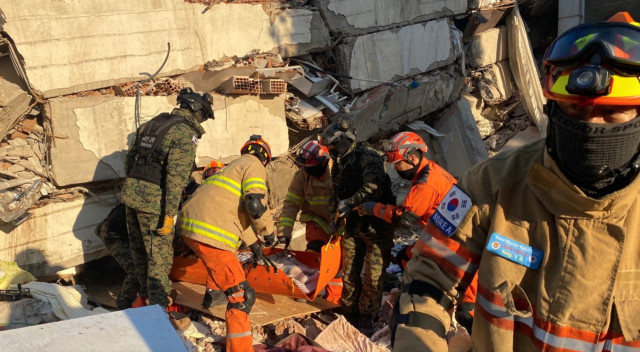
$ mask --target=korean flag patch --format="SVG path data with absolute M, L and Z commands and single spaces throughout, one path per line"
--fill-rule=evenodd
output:
M 454 233 L 462 220 L 471 208 L 472 204 L 470 197 L 460 189 L 457 185 L 453 185 L 451 189 L 447 193 L 434 213 L 430 218 L 430 221 L 448 237 Z

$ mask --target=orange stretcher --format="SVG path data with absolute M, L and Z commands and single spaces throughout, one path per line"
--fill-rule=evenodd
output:
M 294 298 L 306 299 L 310 301 L 314 300 L 326 286 L 335 276 L 340 268 L 341 254 L 340 238 L 338 236 L 323 247 L 321 253 L 302 251 L 291 251 L 287 252 L 303 264 L 311 268 L 318 269 L 320 273 L 316 289 L 306 294 L 288 277 L 280 270 L 274 272 L 273 268 L 268 269 L 263 265 L 257 265 L 254 269 L 253 265 L 246 265 L 245 272 L 247 280 L 256 291 L 262 293 L 288 296 Z M 204 285 L 208 274 L 203 262 L 193 254 L 186 256 L 179 255 L 175 257 L 169 277 L 175 281 L 189 282 Z M 264 248 L 263 253 L 268 256 L 283 252 L 281 248 Z

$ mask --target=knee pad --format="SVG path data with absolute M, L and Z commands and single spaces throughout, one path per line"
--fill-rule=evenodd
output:
M 244 312 L 247 314 L 249 314 L 255 302 L 256 298 L 256 292 L 249 284 L 246 280 L 224 291 L 228 298 L 241 290 L 245 290 L 243 295 L 245 301 L 241 302 L 232 303 L 230 301 L 227 305 L 227 309 L 236 309 Z

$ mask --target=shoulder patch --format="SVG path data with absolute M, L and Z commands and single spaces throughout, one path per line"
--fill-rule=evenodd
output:
M 192 137 L 192 140 L 196 146 L 198 146 L 199 140 L 194 134 Z
M 470 197 L 460 189 L 457 185 L 453 185 L 449 190 L 441 202 L 436 210 L 430 218 L 431 222 L 447 236 L 451 236 L 456 230 L 463 218 L 464 218 L 471 208 L 472 204 Z

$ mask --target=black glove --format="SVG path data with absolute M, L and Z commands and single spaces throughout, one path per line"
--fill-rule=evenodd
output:
M 284 251 L 287 251 L 290 245 L 291 241 L 291 237 L 287 236 L 278 236 L 277 238 L 277 242 L 274 243 L 274 247 L 281 244 L 284 244 Z
M 463 302 L 456 307 L 455 316 L 457 322 L 461 325 L 466 328 L 466 329 L 471 335 L 473 320 L 474 304 L 469 302 Z
M 271 247 L 275 245 L 276 243 L 276 235 L 272 233 L 273 234 L 265 235 L 264 238 L 264 245 L 267 247 Z
M 410 211 L 406 210 L 399 216 L 398 223 L 399 226 L 407 229 L 411 229 L 418 225 L 418 221 L 420 220 L 420 217 L 416 214 Z
M 266 257 L 262 251 L 262 247 L 261 246 L 258 242 L 254 242 L 253 244 L 249 246 L 254 255 L 254 267 L 258 264 L 258 260 L 262 260 L 268 272 L 269 270 L 269 266 L 270 266 L 274 268 L 274 273 L 277 273 L 277 269 L 271 260 Z

